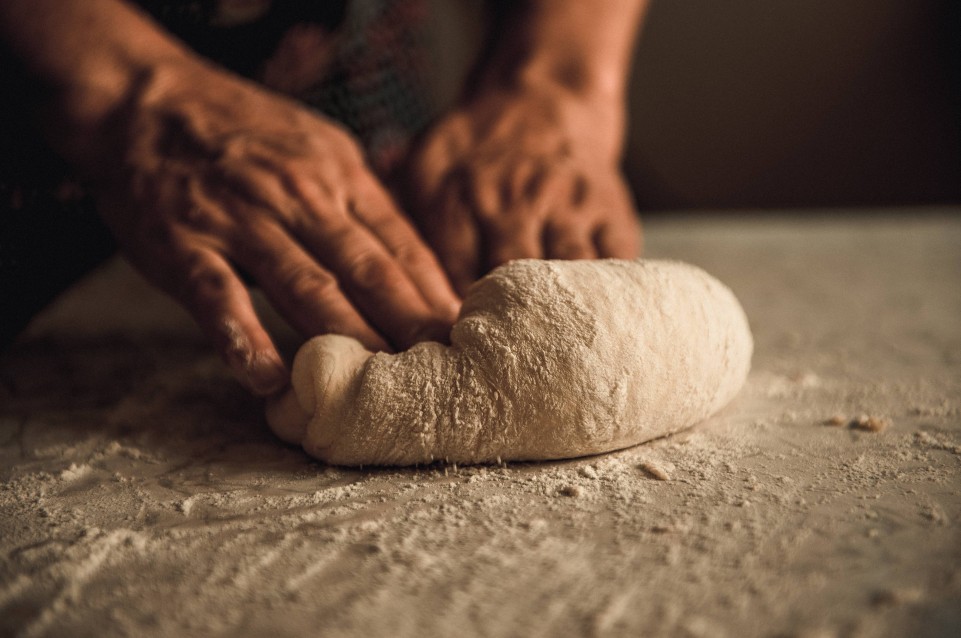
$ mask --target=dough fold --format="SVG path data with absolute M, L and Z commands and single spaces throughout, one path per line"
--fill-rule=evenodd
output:
M 408 465 L 442 460 L 464 464 L 514 460 L 542 460 L 576 457 L 624 448 L 689 427 L 715 413 L 736 395 L 748 375 L 753 343 L 747 320 L 733 292 L 702 270 L 681 262 L 609 260 L 569 261 L 519 260 L 498 268 L 472 286 L 451 334 L 451 346 L 428 341 L 399 354 L 371 353 L 351 338 L 329 334 L 304 343 L 294 361 L 291 391 L 268 404 L 267 420 L 278 436 L 326 462 L 343 465 Z

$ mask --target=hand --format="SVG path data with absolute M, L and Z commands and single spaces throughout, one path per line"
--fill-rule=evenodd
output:
M 353 336 L 372 349 L 404 348 L 426 338 L 445 340 L 460 304 L 435 258 L 366 167 L 358 146 L 340 128 L 294 103 L 195 61 L 178 61 L 145 75 L 124 106 L 104 125 L 99 144 L 92 144 L 86 160 L 99 210 L 115 234 L 125 255 L 148 279 L 174 296 L 187 308 L 245 386 L 260 396 L 278 391 L 289 377 L 269 335 L 258 320 L 237 270 L 242 269 L 256 281 L 287 320 L 306 337 L 329 332 Z
M 640 227 L 631 197 L 618 168 L 621 140 L 621 115 L 609 104 L 590 100 L 567 91 L 540 86 L 492 90 L 451 113 L 429 133 L 411 159 L 406 189 L 412 213 L 460 292 L 487 270 L 515 258 L 579 259 L 605 257 L 636 258 L 640 247 Z

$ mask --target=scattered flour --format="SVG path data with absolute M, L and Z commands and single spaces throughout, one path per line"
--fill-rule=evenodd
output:
M 256 636 L 492 636 L 770 636 L 828 638 L 948 634 L 961 624 L 961 437 L 958 333 L 961 223 L 940 219 L 924 232 L 893 215 L 890 221 L 859 218 L 841 229 L 828 220 L 759 227 L 729 219 L 676 227 L 671 253 L 703 264 L 731 283 L 751 315 L 758 346 L 751 378 L 732 406 L 700 426 L 637 447 L 577 461 L 355 470 L 330 467 L 278 442 L 259 420 L 260 405 L 234 386 L 195 328 L 162 297 L 130 297 L 137 280 L 113 278 L 101 285 L 102 297 L 62 308 L 56 335 L 21 342 L 0 364 L 0 635 Z M 816 424 L 837 413 L 846 425 L 863 411 L 894 422 L 882 435 Z M 120 302 L 144 315 L 135 324 L 104 331 Z M 670 459 L 670 481 L 652 480 L 639 466 Z M 77 317 L 93 308 L 105 317 L 85 329 Z M 71 466 L 88 468 L 77 481 L 60 478 Z M 656 249 L 665 247 L 664 229 L 650 233 Z M 577 498 L 559 494 L 565 486 L 578 488 Z

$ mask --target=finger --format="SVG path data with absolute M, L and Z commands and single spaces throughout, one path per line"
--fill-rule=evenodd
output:
M 522 171 L 523 178 L 517 178 L 517 184 L 514 188 L 521 188 L 522 197 L 518 201 L 526 202 L 532 213 L 545 218 L 549 210 L 556 209 L 564 202 L 570 202 L 572 198 L 572 176 L 566 166 L 561 164 L 550 165 L 542 160 L 537 160 Z
M 589 227 L 584 223 L 571 218 L 569 214 L 566 219 L 549 219 L 545 227 L 544 238 L 544 245 L 546 256 L 551 259 L 573 260 L 578 259 L 594 259 L 598 256 Z
M 439 321 L 447 324 L 448 329 L 456 319 L 461 304 L 438 260 L 421 238 L 410 222 L 399 211 L 393 201 L 381 187 L 372 181 L 361 193 L 363 197 L 351 206 L 351 212 L 377 237 L 407 274 L 429 306 L 434 309 Z
M 502 197 L 509 192 L 509 172 L 505 174 L 503 167 L 494 162 L 490 163 L 475 160 L 472 164 L 460 170 L 458 178 L 466 184 L 469 197 L 468 203 L 480 218 L 493 218 L 500 215 L 510 204 L 511 200 L 506 200 Z
M 594 243 L 600 256 L 607 258 L 636 259 L 640 254 L 642 243 L 642 237 L 639 223 L 632 219 L 621 222 L 612 222 L 601 225 L 594 233 Z
M 416 191 L 410 193 L 417 202 L 423 193 L 436 193 L 442 187 L 445 170 L 450 164 L 453 156 L 452 135 L 447 132 L 451 130 L 449 126 L 445 135 L 433 135 L 421 146 L 415 152 L 416 159 L 410 168 L 411 186 L 416 185 Z
M 543 251 L 541 239 L 542 233 L 542 223 L 539 217 L 521 212 L 513 211 L 487 224 L 484 227 L 485 252 L 487 268 L 492 269 L 500 265 L 516 259 L 533 258 L 543 258 Z
M 296 189 L 308 212 L 290 224 L 309 251 L 318 257 L 338 278 L 341 288 L 371 323 L 400 347 L 407 347 L 425 339 L 447 341 L 451 327 L 459 312 L 460 302 L 433 255 L 376 180 L 358 171 L 353 185 L 357 200 L 332 199 L 310 180 L 297 180 Z M 318 212 L 330 208 L 332 204 L 337 208 L 334 214 Z
M 356 338 L 370 350 L 390 350 L 386 341 L 364 318 L 345 296 L 333 274 L 321 266 L 295 241 L 281 227 L 271 223 L 265 223 L 246 230 L 244 237 L 235 239 L 233 246 L 233 258 L 255 278 L 268 298 L 301 334 L 307 337 L 330 333 L 345 335 Z
M 176 258 L 180 265 L 180 284 L 175 287 L 174 294 L 185 305 L 214 346 L 218 350 L 239 382 L 256 396 L 268 396 L 281 390 L 289 381 L 289 375 L 272 341 L 256 315 L 247 289 L 223 258 L 211 250 L 203 249 Z
M 300 229 L 301 237 L 310 252 L 320 257 L 325 265 L 336 277 L 342 289 L 373 326 L 389 338 L 391 342 L 401 348 L 407 348 L 424 339 L 446 339 L 450 326 L 439 319 L 436 313 L 426 302 L 413 282 L 397 261 L 369 229 L 350 217 L 342 217 L 337 226 L 326 222 L 324 229 L 310 224 L 301 224 Z
M 594 242 L 601 257 L 634 259 L 641 255 L 643 236 L 639 215 L 636 210 L 631 192 L 623 181 L 617 180 L 600 191 L 599 204 L 608 214 L 594 232 Z
M 429 243 L 435 250 L 456 291 L 462 296 L 479 275 L 480 267 L 480 239 L 478 230 L 467 203 L 466 189 L 461 181 L 448 177 L 447 182 L 434 201 L 432 214 L 425 216 L 424 233 Z
M 555 195 L 554 189 L 545 189 L 546 185 L 553 181 L 550 176 L 551 172 L 543 172 L 543 166 L 538 162 L 518 163 L 499 177 L 502 193 L 511 196 L 492 214 L 479 209 L 484 243 L 485 263 L 488 270 L 515 259 L 540 258 L 544 256 L 543 244 L 544 222 Z

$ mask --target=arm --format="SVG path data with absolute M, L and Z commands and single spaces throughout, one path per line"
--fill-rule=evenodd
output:
M 625 93 L 633 42 L 648 0 L 530 0 L 501 7 L 490 36 L 491 44 L 475 72 L 461 103 L 433 130 L 412 160 L 409 190 L 412 210 L 460 290 L 486 270 L 516 257 L 568 258 L 633 257 L 639 251 L 640 232 L 630 195 L 618 171 L 625 127 Z
M 0 39 L 10 55 L 19 65 L 19 71 L 28 79 L 26 99 L 39 109 L 39 122 L 51 143 L 72 162 L 89 155 L 86 143 L 134 90 L 139 78 L 166 66 L 188 63 L 190 55 L 186 49 L 164 34 L 144 17 L 119 0 L 7 0 L 0 4 Z
M 128 259 L 152 282 L 170 293 L 189 310 L 244 385 L 257 394 L 270 394 L 285 385 L 288 374 L 271 340 L 256 315 L 237 269 L 250 273 L 293 326 L 307 336 L 333 332 L 354 336 L 374 348 L 405 347 L 425 337 L 444 337 L 459 305 L 436 260 L 365 165 L 361 150 L 339 127 L 280 96 L 274 95 L 199 59 L 122 0 L 4 0 L 0 5 L 0 37 L 28 83 L 30 100 L 51 143 L 91 186 L 97 206 Z
M 477 70 L 479 76 L 472 94 L 503 88 L 527 87 L 560 92 L 594 104 L 608 115 L 601 124 L 611 129 L 602 141 L 608 146 L 606 152 L 619 154 L 623 134 L 626 88 L 634 42 L 649 0 L 597 0 L 590 2 L 574 0 L 529 0 L 521 3 L 505 3 L 495 18 L 496 35 L 488 57 Z

